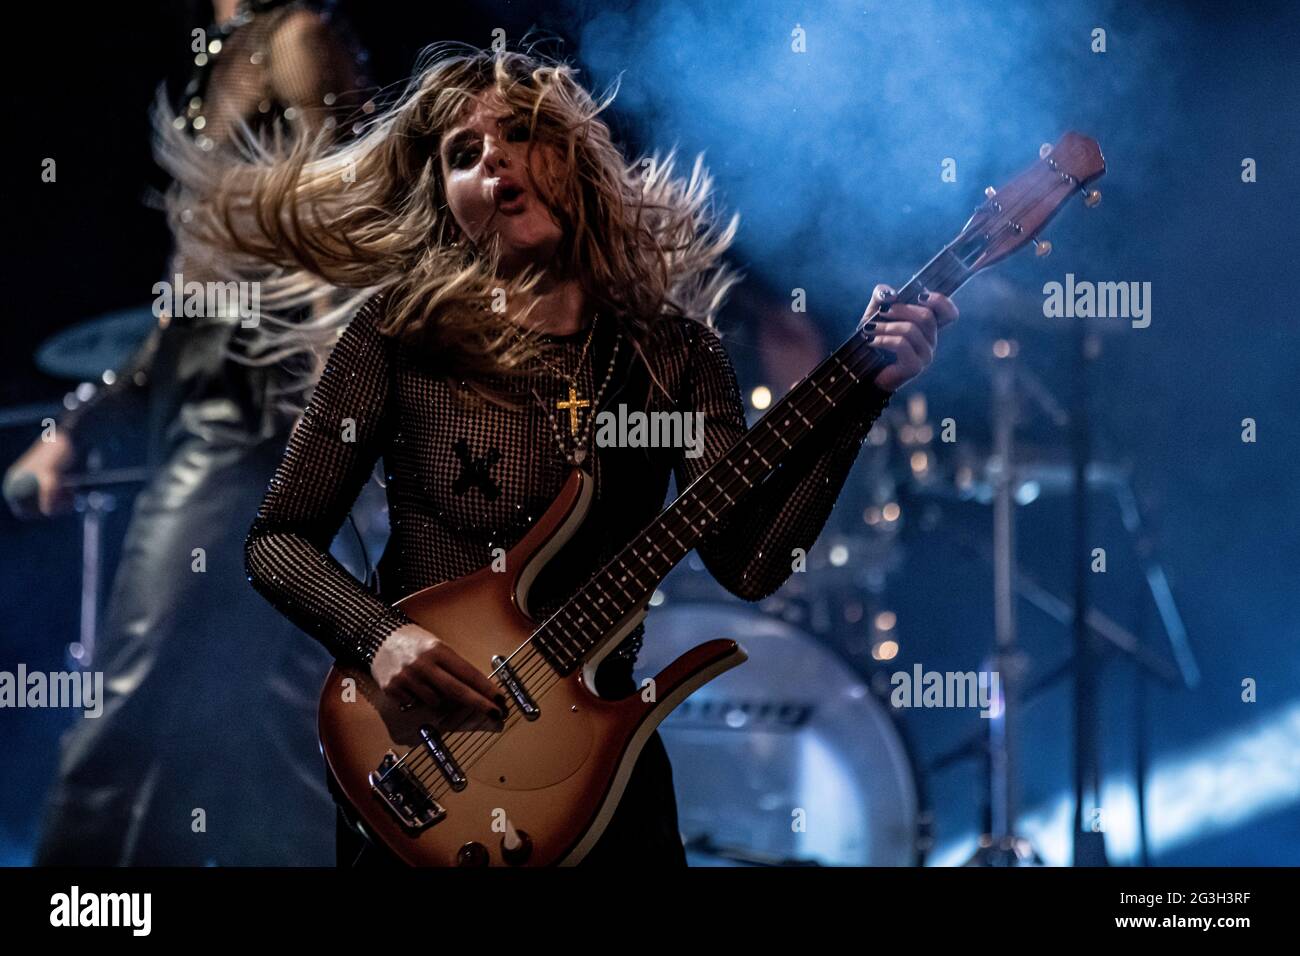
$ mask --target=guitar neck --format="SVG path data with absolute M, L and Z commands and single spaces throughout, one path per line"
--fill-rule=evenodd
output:
M 620 623 L 644 608 L 658 583 L 727 516 L 748 491 L 768 477 L 806 439 L 824 425 L 833 410 L 893 359 L 868 345 L 860 329 L 791 390 L 563 606 L 542 625 L 533 640 L 556 669 L 567 674 Z M 898 301 L 913 302 L 926 290 L 949 295 L 971 276 L 957 249 L 949 245 L 898 292 Z

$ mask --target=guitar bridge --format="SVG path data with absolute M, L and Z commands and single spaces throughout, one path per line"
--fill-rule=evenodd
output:
M 446 814 L 444 808 L 435 800 L 417 777 L 406 767 L 398 762 L 394 753 L 390 750 L 384 757 L 377 769 L 371 772 L 368 778 L 374 792 L 405 827 L 416 832 L 425 829 L 441 820 Z

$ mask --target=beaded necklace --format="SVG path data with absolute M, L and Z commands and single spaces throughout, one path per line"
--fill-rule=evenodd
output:
M 556 416 L 536 390 L 531 388 L 534 399 L 546 415 L 555 441 L 566 461 L 575 466 L 581 465 L 586 459 L 588 441 L 594 416 L 594 410 L 599 407 L 610 381 L 619 354 L 621 339 L 616 335 L 608 366 L 594 398 L 590 400 L 578 398 L 576 379 L 586 360 L 599 315 L 595 315 L 580 357 L 572 373 L 565 373 L 540 354 L 538 358 L 568 385 L 568 399 L 555 401 L 555 410 L 569 412 L 569 442 L 565 438 Z M 580 430 L 578 424 L 578 411 L 583 408 L 591 410 Z

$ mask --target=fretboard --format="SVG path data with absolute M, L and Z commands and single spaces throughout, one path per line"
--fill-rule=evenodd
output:
M 831 413 L 893 359 L 870 346 L 861 327 L 847 341 L 795 386 L 551 617 L 534 633 L 533 642 L 560 673 L 568 673 L 619 624 L 645 607 L 654 590 L 672 568 L 703 540 L 755 486 L 762 482 L 829 418 Z M 898 302 L 914 302 L 926 290 L 952 294 L 970 275 L 955 251 L 949 246 L 898 291 Z

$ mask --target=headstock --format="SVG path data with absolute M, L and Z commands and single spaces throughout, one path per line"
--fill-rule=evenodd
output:
M 1105 161 L 1095 140 L 1075 132 L 1066 132 L 1054 146 L 1044 144 L 1040 149 L 1038 161 L 999 189 L 985 189 L 986 200 L 976 210 L 959 235 L 947 248 L 968 271 L 962 280 L 1000 261 L 1032 241 L 1039 256 L 1050 253 L 1051 243 L 1038 241 L 1038 235 L 1074 192 L 1082 193 L 1086 205 L 1091 207 L 1100 202 L 1101 192 L 1088 186 L 1105 173 Z

